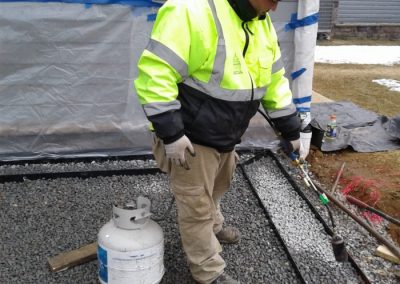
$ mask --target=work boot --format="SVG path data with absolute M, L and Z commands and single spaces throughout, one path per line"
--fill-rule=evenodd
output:
M 234 244 L 239 242 L 240 238 L 240 233 L 238 229 L 234 227 L 229 226 L 224 228 L 216 234 L 216 236 L 220 243 L 225 244 Z
M 210 284 L 240 284 L 240 282 L 234 279 L 230 276 L 224 272 L 224 273 L 220 275 L 217 279 L 216 279 Z

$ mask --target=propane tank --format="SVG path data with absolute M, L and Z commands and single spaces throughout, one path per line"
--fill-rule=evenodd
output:
M 98 249 L 97 253 L 99 268 L 99 279 L 102 284 L 155 284 L 160 282 L 164 273 L 163 255 L 164 249 L 164 241 L 163 232 L 161 228 L 157 223 L 150 219 L 151 214 L 150 209 L 151 203 L 149 199 L 139 196 L 136 201 L 122 206 L 114 205 L 112 219 L 100 229 L 98 236 Z

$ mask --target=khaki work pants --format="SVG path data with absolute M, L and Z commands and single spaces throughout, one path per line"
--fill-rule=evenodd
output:
M 175 197 L 178 214 L 178 221 L 183 248 L 186 254 L 192 276 L 197 282 L 206 284 L 210 283 L 218 277 L 223 271 L 225 267 L 225 262 L 220 255 L 222 248 L 214 233 L 221 231 L 224 220 L 220 210 L 220 201 L 222 196 L 229 188 L 238 159 L 235 151 L 227 153 L 220 153 L 215 149 L 195 144 L 193 144 L 196 154 L 193 158 L 188 151 L 185 155 L 191 169 L 187 170 L 167 161 L 163 143 L 159 138 L 155 137 L 153 147 L 153 154 L 161 170 L 168 173 L 170 177 L 170 187 Z

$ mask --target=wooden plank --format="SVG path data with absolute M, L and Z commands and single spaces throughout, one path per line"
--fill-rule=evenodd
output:
M 400 259 L 391 252 L 386 246 L 382 245 L 379 245 L 375 252 L 376 255 L 381 257 L 385 259 L 395 263 L 400 264 Z
M 56 272 L 70 268 L 74 266 L 88 262 L 97 258 L 97 242 L 92 243 L 77 249 L 71 251 L 65 252 L 55 256 L 48 259 L 48 261 L 51 271 Z

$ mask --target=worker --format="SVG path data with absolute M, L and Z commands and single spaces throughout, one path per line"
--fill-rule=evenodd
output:
M 181 240 L 193 278 L 199 283 L 240 283 L 224 272 L 226 264 L 221 255 L 221 243 L 237 243 L 240 239 L 240 233 L 236 227 L 223 226 L 224 219 L 220 205 L 221 197 L 229 189 L 238 159 L 235 148 L 261 104 L 269 115 L 277 129 L 293 151 L 300 148 L 300 120 L 293 103 L 288 81 L 284 76 L 285 72 L 276 34 L 267 11 L 277 9 L 278 0 L 168 0 L 158 11 L 149 42 L 138 63 L 139 74 L 135 81 L 135 87 L 140 101 L 154 131 L 153 153 L 160 169 L 169 174 L 170 186 L 176 201 Z

